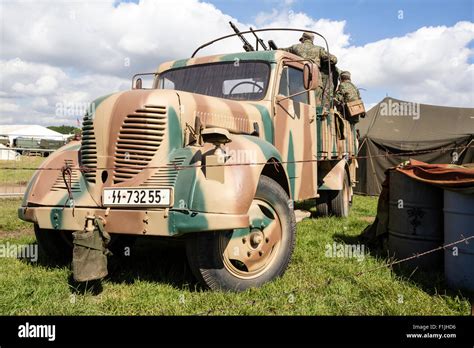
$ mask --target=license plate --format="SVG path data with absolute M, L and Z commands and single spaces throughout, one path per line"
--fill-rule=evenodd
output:
M 167 207 L 171 205 L 171 188 L 122 188 L 118 189 L 114 188 L 115 189 L 104 189 L 103 194 L 103 202 L 104 206 L 119 206 L 126 207 L 124 206 L 141 207 Z

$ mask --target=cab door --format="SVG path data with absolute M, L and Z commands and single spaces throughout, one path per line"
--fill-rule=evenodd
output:
M 314 92 L 305 91 L 303 83 L 303 65 L 295 63 L 281 65 L 281 71 L 274 101 L 274 137 L 275 145 L 282 155 L 286 171 L 289 177 L 291 193 L 293 200 L 302 200 L 316 197 L 317 187 L 316 139 L 316 114 Z

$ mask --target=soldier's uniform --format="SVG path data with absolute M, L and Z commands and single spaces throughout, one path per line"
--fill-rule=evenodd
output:
M 350 102 L 361 99 L 359 89 L 350 81 L 350 72 L 344 71 L 340 74 L 341 78 L 341 82 L 336 92 L 336 100 L 341 103 L 346 104 L 344 103 Z
M 360 93 L 357 87 L 350 80 L 351 76 L 350 72 L 346 71 L 340 72 L 340 77 L 341 81 L 338 88 L 336 92 L 335 100 L 339 103 L 339 111 L 343 114 L 346 112 L 345 105 L 349 102 L 355 101 L 361 99 Z M 359 120 L 359 116 L 355 117 L 351 117 L 350 122 L 353 123 L 357 123 Z M 362 114 L 361 117 L 365 117 L 365 114 Z
M 328 110 L 330 100 L 329 96 L 331 96 L 335 86 L 330 80 L 328 83 L 329 71 L 327 62 L 330 61 L 334 72 L 334 67 L 337 62 L 337 57 L 327 52 L 323 47 L 314 44 L 314 35 L 305 31 L 300 39 L 300 43 L 291 46 L 287 48 L 282 48 L 282 50 L 301 56 L 303 59 L 307 59 L 317 64 L 320 71 L 319 78 L 319 87 L 316 93 L 316 99 L 319 104 L 323 98 L 323 92 L 324 94 L 324 105 Z
M 321 61 L 327 61 L 330 57 L 332 65 L 337 63 L 337 57 L 333 55 L 329 55 L 327 51 L 322 47 L 314 44 L 314 34 L 305 32 L 300 39 L 300 43 L 291 46 L 287 48 L 282 48 L 282 50 L 295 54 L 302 57 L 302 58 L 311 60 L 319 66 L 317 67 L 321 67 Z

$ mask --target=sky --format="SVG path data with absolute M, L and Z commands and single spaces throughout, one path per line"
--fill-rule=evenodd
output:
M 136 73 L 154 71 L 161 62 L 188 57 L 197 46 L 213 38 L 232 32 L 227 22 L 231 20 L 241 28 L 285 27 L 304 28 L 318 31 L 328 39 L 330 52 L 337 55 L 339 68 L 351 71 L 353 81 L 360 89 L 367 108 L 375 104 L 387 95 L 408 101 L 438 105 L 474 107 L 474 2 L 470 0 L 311 0 L 252 0 L 115 1 L 111 0 L 85 1 L 34 0 L 18 1 L 0 0 L 0 124 L 76 125 L 88 103 L 102 95 L 130 88 L 131 76 Z M 241 51 L 241 42 L 236 38 L 205 50 L 201 54 L 229 53 Z M 275 40 L 281 48 L 297 42 L 298 34 L 280 34 L 263 38 Z

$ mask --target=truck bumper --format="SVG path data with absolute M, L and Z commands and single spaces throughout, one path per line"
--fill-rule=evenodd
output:
M 91 215 L 104 218 L 105 223 L 105 230 L 110 233 L 140 235 L 174 236 L 192 232 L 198 232 L 220 230 L 227 230 L 239 228 L 245 228 L 249 226 L 249 215 L 239 215 L 197 212 L 188 210 L 140 210 L 110 209 L 108 212 L 104 209 L 78 207 L 73 209 L 68 207 L 19 207 L 18 214 L 20 219 L 38 224 L 40 228 L 71 231 L 84 230 L 87 216 Z

